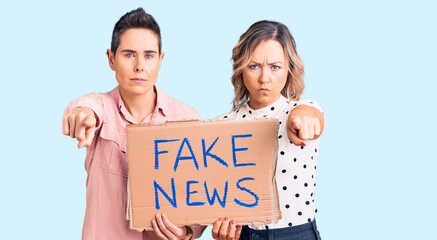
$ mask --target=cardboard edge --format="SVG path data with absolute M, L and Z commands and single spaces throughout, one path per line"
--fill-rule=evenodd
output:
M 273 218 L 271 222 L 276 223 L 282 218 L 281 209 L 280 211 L 279 195 L 277 187 L 276 174 L 277 165 L 278 157 L 278 153 L 279 145 L 277 137 L 276 140 L 274 148 L 272 155 L 271 168 L 272 186 L 271 191 L 271 195 L 273 199 L 272 204 L 273 214 Z M 279 128 L 279 123 L 277 119 L 275 117 L 276 123 L 276 131 L 278 134 Z
M 188 123 L 199 122 L 203 122 L 203 121 L 195 119 L 185 119 L 187 120 L 175 121 L 155 122 L 144 123 L 140 124 L 130 124 L 126 126 L 126 132 L 129 128 L 133 128 L 147 126 L 155 126 L 170 125 L 182 123 Z
M 270 189 L 270 193 L 272 197 L 271 210 L 272 208 L 272 219 L 264 222 L 254 222 L 248 223 L 253 225 L 256 227 L 261 226 L 265 224 L 277 223 L 282 217 L 282 214 L 280 209 L 279 198 L 279 193 L 277 187 L 276 176 L 276 172 L 278 156 L 278 151 L 279 147 L 278 140 L 276 137 L 274 148 L 272 152 L 271 171 L 270 170 L 271 182 L 272 184 Z M 275 118 L 265 118 L 271 120 L 276 120 L 275 124 L 276 126 L 276 133 L 278 133 L 279 129 L 279 123 L 277 119 Z M 266 120 L 264 119 L 253 119 L 256 120 Z
M 170 126 L 175 124 L 186 123 L 193 123 L 197 122 L 203 124 L 203 123 L 222 122 L 243 122 L 233 119 L 209 119 L 205 120 L 187 119 L 188 120 L 174 121 L 157 122 L 153 122 L 138 124 L 130 124 L 126 126 L 126 133 L 131 128 L 141 127 L 146 126 Z M 253 119 L 249 121 L 259 121 L 272 120 L 272 119 L 276 120 L 278 119 L 272 118 L 264 118 L 260 119 Z M 279 130 L 279 125 L 277 125 L 277 126 Z
M 130 197 L 130 192 L 129 179 L 128 177 L 127 184 L 127 199 L 126 214 L 126 220 L 130 220 L 130 213 L 129 215 L 130 205 L 131 200 Z

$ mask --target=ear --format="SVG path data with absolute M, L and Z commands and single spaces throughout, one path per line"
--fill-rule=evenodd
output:
M 109 50 L 108 48 L 106 53 L 108 58 L 108 62 L 110 67 L 114 72 L 115 70 L 115 57 L 113 53 L 110 49 Z
M 161 64 L 164 57 L 164 52 L 161 52 L 160 56 L 159 57 L 159 61 Z

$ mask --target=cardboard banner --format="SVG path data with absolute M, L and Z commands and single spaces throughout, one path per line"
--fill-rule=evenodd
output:
M 174 224 L 179 226 L 196 224 L 207 225 L 213 224 L 219 217 L 228 217 L 235 220 L 239 224 L 246 224 L 252 222 L 275 222 L 280 219 L 280 212 L 278 204 L 276 183 L 274 177 L 277 159 L 277 141 L 278 123 L 276 119 L 262 119 L 249 121 L 207 121 L 169 122 L 157 125 L 131 125 L 126 128 L 127 136 L 127 150 L 129 173 L 127 217 L 130 221 L 130 228 L 140 231 L 153 229 L 151 223 L 157 213 L 165 213 Z

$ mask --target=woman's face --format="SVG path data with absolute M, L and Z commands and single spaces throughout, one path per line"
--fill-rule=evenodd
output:
M 119 84 L 121 96 L 134 95 L 141 95 L 153 91 L 164 54 L 163 53 L 159 54 L 159 41 L 157 35 L 151 30 L 140 28 L 130 28 L 120 35 L 120 42 L 115 56 L 109 49 L 108 52 L 108 57 L 111 69 L 115 71 L 116 79 Z
M 277 40 L 267 40 L 258 45 L 255 49 L 248 65 L 243 71 L 243 81 L 250 94 L 249 105 L 252 109 L 260 109 L 272 104 L 279 99 L 282 90 L 286 84 L 288 73 L 288 66 L 286 65 L 283 47 Z

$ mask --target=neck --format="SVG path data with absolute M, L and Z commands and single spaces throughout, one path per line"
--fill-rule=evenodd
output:
M 151 114 L 154 110 L 156 105 L 156 93 L 152 87 L 149 91 L 143 94 L 135 95 L 129 94 L 120 89 L 120 94 L 127 109 L 137 123 L 142 123 L 147 116 Z
M 250 95 L 249 97 L 249 101 L 248 103 L 249 107 L 253 109 L 254 110 L 258 110 L 264 108 L 273 104 L 277 101 L 278 101 L 281 96 L 282 95 L 277 95 L 279 96 L 276 96 L 272 99 L 266 100 L 262 102 L 257 101 L 253 98 L 250 98 Z

